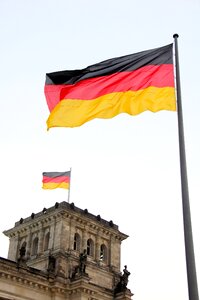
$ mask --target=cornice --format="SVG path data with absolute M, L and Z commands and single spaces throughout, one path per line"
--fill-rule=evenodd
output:
M 113 236 L 117 239 L 121 241 L 129 237 L 118 230 L 118 226 L 111 221 L 107 221 L 103 219 L 98 215 L 96 216 L 90 213 L 89 213 L 87 209 L 83 210 L 73 205 L 66 202 L 59 203 L 53 207 L 46 209 L 36 214 L 32 213 L 31 216 L 25 219 L 20 219 L 20 221 L 16 222 L 14 228 L 7 230 L 2 233 L 11 238 L 16 237 L 19 235 L 23 236 L 30 232 L 34 232 L 41 229 L 41 228 L 50 226 L 54 223 L 62 220 L 67 220 L 72 223 L 76 221 L 76 226 L 79 226 L 82 230 L 86 229 L 92 233 L 90 234 L 96 234 L 100 231 L 106 237 Z

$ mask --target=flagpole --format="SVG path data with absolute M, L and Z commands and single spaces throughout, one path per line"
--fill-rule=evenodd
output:
M 190 210 L 189 195 L 187 173 L 186 159 L 185 148 L 184 133 L 183 118 L 182 107 L 181 94 L 180 75 L 179 68 L 178 45 L 178 34 L 173 34 L 175 48 L 176 80 L 177 102 L 178 129 L 179 139 L 180 166 L 181 180 L 182 198 L 183 220 L 184 228 L 185 250 L 186 260 L 187 274 L 188 288 L 189 300 L 199 300 L 198 291 L 196 272 L 195 259 L 193 242 L 192 227 Z
M 71 181 L 71 172 L 72 168 L 70 168 L 70 179 L 69 183 L 68 196 L 68 202 L 69 204 L 70 195 Z

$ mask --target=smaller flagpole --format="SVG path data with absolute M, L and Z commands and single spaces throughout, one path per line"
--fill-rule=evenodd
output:
M 182 198 L 183 220 L 184 229 L 185 249 L 186 260 L 187 274 L 188 288 L 189 300 L 199 300 L 198 291 L 196 272 L 195 259 L 193 243 L 192 226 L 190 210 L 189 195 L 187 172 L 186 160 L 185 147 L 184 133 L 183 118 L 182 107 L 181 94 L 180 75 L 179 68 L 178 45 L 178 34 L 173 35 L 175 47 L 176 78 L 177 103 L 178 126 L 179 140 L 180 163 L 181 179 Z
M 70 196 L 71 182 L 71 172 L 72 168 L 70 168 L 70 179 L 69 183 L 68 196 L 68 204 L 69 202 Z

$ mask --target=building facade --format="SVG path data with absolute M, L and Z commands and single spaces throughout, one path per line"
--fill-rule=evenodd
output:
M 10 240 L 8 255 L 8 259 L 0 258 L 0 299 L 27 299 L 62 300 L 66 299 L 71 300 L 120 300 L 131 299 L 132 295 L 131 291 L 127 287 L 129 274 L 126 265 L 122 275 L 120 270 L 121 248 L 121 242 L 129 236 L 119 231 L 118 226 L 111 221 L 103 220 L 100 215 L 96 216 L 88 212 L 88 209 L 83 210 L 75 206 L 73 203 L 61 202 L 36 214 L 32 213 L 30 217 L 18 221 L 12 229 L 3 232 Z

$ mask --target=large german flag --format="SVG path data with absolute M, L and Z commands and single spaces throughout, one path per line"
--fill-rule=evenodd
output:
M 73 70 L 50 73 L 46 74 L 45 94 L 50 113 L 47 123 L 47 128 L 56 127 L 75 127 L 95 118 L 111 118 L 121 113 L 127 113 L 131 115 L 136 115 L 148 110 L 154 112 L 165 110 L 176 111 L 176 105 L 174 83 L 173 60 L 173 43 L 166 46 L 129 55 L 111 59 L 90 66 L 81 70 Z
M 43 186 L 41 186 L 45 189 L 51 189 L 62 188 L 69 189 L 70 181 L 70 171 L 66 172 L 43 172 L 43 178 L 42 183 L 43 181 Z

